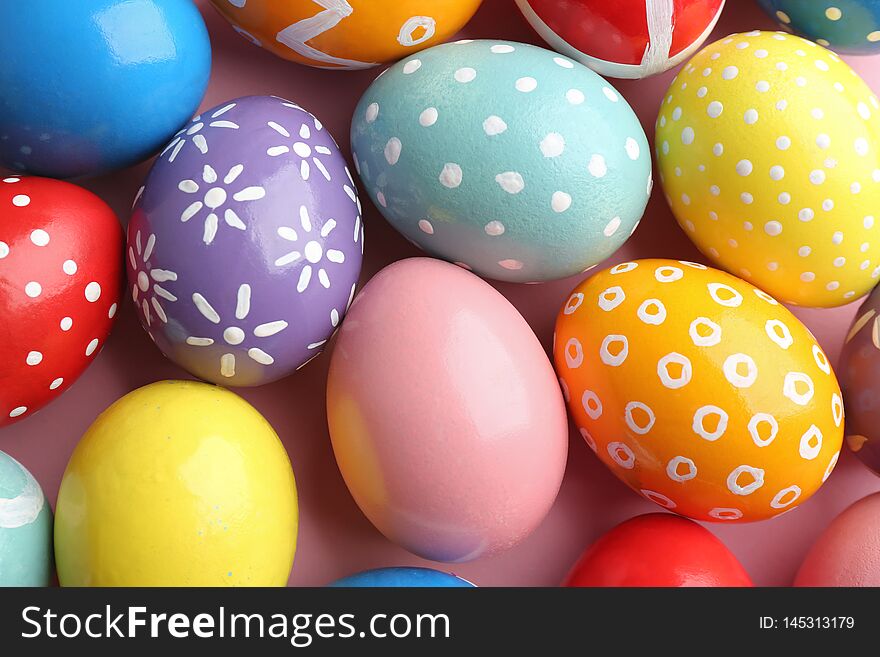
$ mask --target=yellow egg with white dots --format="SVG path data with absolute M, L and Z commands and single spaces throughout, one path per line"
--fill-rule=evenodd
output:
M 664 190 L 677 221 L 700 250 L 723 267 L 787 302 L 799 305 L 829 307 L 844 304 L 868 292 L 880 280 L 880 102 L 865 82 L 833 52 L 791 34 L 758 31 L 736 34 L 707 46 L 677 75 L 664 98 L 656 124 L 656 149 Z

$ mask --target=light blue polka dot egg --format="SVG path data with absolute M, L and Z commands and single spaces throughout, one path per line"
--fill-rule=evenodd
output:
M 368 194 L 389 222 L 403 235 L 429 253 L 454 262 L 489 278 L 515 282 L 538 282 L 578 274 L 613 254 L 635 229 L 645 209 L 652 185 L 650 151 L 644 131 L 628 103 L 606 80 L 580 64 L 545 49 L 519 43 L 482 40 L 441 45 L 421 52 L 388 69 L 367 89 L 356 110 L 352 126 L 352 144 L 356 167 Z
M 22 465 L 5 453 L 0 452 L 0 586 L 46 586 L 50 584 L 53 569 L 52 514 L 49 506 L 38 483 Z

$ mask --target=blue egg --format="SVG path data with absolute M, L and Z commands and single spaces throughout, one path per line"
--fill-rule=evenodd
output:
M 652 184 L 649 145 L 639 120 L 623 97 L 604 79 L 581 64 L 553 52 L 527 44 L 487 40 L 440 45 L 403 60 L 378 77 L 363 96 L 354 114 L 351 136 L 356 168 L 370 197 L 390 223 L 407 238 L 432 255 L 455 262 L 485 277 L 516 282 L 532 282 L 556 279 L 583 272 L 613 254 L 634 231 L 646 207 Z
M 849 54 L 871 54 L 880 53 L 880 0 L 758 0 L 759 5 L 784 28 L 839 52 Z
M 195 112 L 207 87 L 211 62 L 210 40 L 202 17 L 193 3 L 181 0 L 31 0 L 0 3 L 0 164 L 14 170 L 58 178 L 88 176 L 134 164 L 154 154 Z
M 21 464 L 6 454 L 0 451 L 0 587 L 19 586 L 48 586 L 51 581 L 53 569 L 53 520 L 50 508 L 37 481 Z
M 370 570 L 355 574 L 338 580 L 329 586 L 334 587 L 351 587 L 355 588 L 368 587 L 417 587 L 440 588 L 475 587 L 475 585 L 468 581 L 450 574 L 431 569 L 411 567 L 395 567 Z

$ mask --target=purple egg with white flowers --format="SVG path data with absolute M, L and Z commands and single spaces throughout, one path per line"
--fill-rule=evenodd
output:
M 185 126 L 159 155 L 137 197 L 128 229 L 127 266 L 130 293 L 144 328 L 166 356 L 198 378 L 226 386 L 257 386 L 282 378 L 317 356 L 341 321 L 353 297 L 362 262 L 363 234 L 360 202 L 349 170 L 336 142 L 316 117 L 292 102 L 275 97 L 255 96 L 232 100 L 202 113 Z

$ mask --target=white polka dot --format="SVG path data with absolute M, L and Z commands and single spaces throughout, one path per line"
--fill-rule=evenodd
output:
M 483 123 L 483 129 L 486 135 L 491 136 L 495 136 L 504 132 L 508 129 L 508 127 L 504 120 L 495 115 L 493 115 L 486 118 Z
M 537 88 L 538 84 L 536 79 L 531 77 L 523 77 L 516 80 L 515 86 L 516 90 L 524 93 L 528 93 L 533 91 Z
M 419 117 L 419 122 L 422 127 L 428 127 L 432 126 L 437 122 L 439 115 L 438 110 L 432 106 L 422 111 Z
M 686 457 L 680 456 L 676 456 L 669 461 L 666 468 L 667 476 L 674 481 L 681 482 L 687 481 L 697 476 L 697 469 L 694 461 Z M 680 473 L 681 466 L 685 466 L 686 470 Z
M 753 165 L 748 159 L 744 159 L 739 161 L 736 165 L 736 172 L 741 176 L 747 176 L 751 174 L 753 170 Z
M 771 236 L 777 236 L 782 232 L 783 228 L 780 222 L 776 221 L 770 221 L 764 224 L 764 229 L 767 234 Z
M 788 102 L 784 99 L 782 99 L 777 102 L 775 106 L 777 110 L 782 111 L 784 111 L 787 107 Z
M 389 165 L 394 166 L 399 160 L 402 149 L 402 142 L 396 137 L 392 137 L 386 144 L 384 151 L 385 158 Z
M 780 136 L 776 141 L 776 145 L 777 149 L 785 151 L 791 146 L 791 141 L 789 137 L 785 136 Z
M 553 61 L 559 66 L 566 69 L 574 69 L 574 64 L 570 60 L 559 57 L 554 57 Z
M 524 264 L 523 262 L 513 259 L 507 259 L 497 262 L 501 267 L 508 270 L 519 270 L 523 268 Z
M 43 358 L 43 354 L 38 351 L 31 351 L 27 354 L 26 361 L 27 365 L 32 366 L 38 365 L 42 362 Z
M 679 120 L 682 114 L 682 110 L 681 107 L 677 107 L 673 110 L 672 115 L 672 119 L 675 121 Z
M 613 102 L 618 102 L 619 97 L 617 93 L 612 89 L 606 86 L 603 86 L 602 90 L 607 99 Z
M 56 389 L 62 385 L 64 380 L 61 376 L 58 378 L 54 379 L 50 384 L 49 388 L 52 390 Z
M 784 168 L 779 165 L 773 165 L 770 170 L 770 176 L 772 180 L 778 181 L 783 179 L 785 174 Z
M 698 89 L 697 94 L 698 97 L 701 98 L 705 97 L 707 95 L 708 91 L 707 87 L 703 86 Z
M 413 59 L 406 62 L 403 68 L 403 72 L 405 75 L 409 75 L 415 72 L 421 68 L 422 64 L 421 59 Z
M 765 473 L 762 469 L 746 465 L 740 465 L 731 472 L 727 479 L 727 488 L 734 494 L 743 496 L 748 495 L 763 486 Z M 751 477 L 751 481 L 744 486 L 739 483 L 740 478 L 745 474 Z
M 880 30 L 879 30 L 869 33 L 866 38 L 870 42 L 876 42 L 880 41 Z
M 857 111 L 861 118 L 865 120 L 870 119 L 870 110 L 866 104 L 860 101 L 857 105 Z
M 763 49 L 758 49 L 754 52 L 754 56 L 761 59 L 766 58 L 769 54 L 767 50 Z
M 746 354 L 741 353 L 737 353 L 728 357 L 723 364 L 723 371 L 727 380 L 733 385 L 738 388 L 747 388 L 754 384 L 758 374 L 757 366 L 754 360 Z M 744 366 L 745 373 L 742 372 Z
M 421 231 L 429 235 L 434 235 L 434 229 L 432 224 L 429 220 L 425 219 L 421 219 L 418 223 L 418 225 Z
M 539 145 L 542 153 L 545 158 L 553 158 L 562 155 L 565 149 L 565 139 L 560 133 L 553 132 L 546 135 Z
M 671 389 L 678 389 L 683 387 L 689 383 L 692 377 L 693 371 L 691 361 L 685 356 L 677 352 L 672 352 L 659 359 L 657 366 L 657 373 L 664 387 Z M 675 366 L 674 374 L 670 370 L 670 365 Z
M 610 366 L 616 367 L 622 364 L 626 359 L 628 355 L 628 341 L 625 335 L 607 335 L 604 339 L 600 348 L 600 358 L 602 362 Z M 616 354 L 612 354 L 610 348 L 613 345 L 621 345 Z
M 41 286 L 38 282 L 32 281 L 26 284 L 24 289 L 27 296 L 31 298 L 36 298 L 41 294 L 42 290 Z
M 24 207 L 30 204 L 31 200 L 29 196 L 22 194 L 13 197 L 12 202 L 14 206 L 20 207 Z
M 445 187 L 452 189 L 456 188 L 461 184 L 463 177 L 463 173 L 461 168 L 458 164 L 452 163 L 446 163 L 441 172 L 439 178 L 440 183 Z
M 13 418 L 18 417 L 25 413 L 27 410 L 27 406 L 20 406 L 15 408 L 9 413 L 9 417 Z
M 610 220 L 603 230 L 603 234 L 607 237 L 611 237 L 616 233 L 619 228 L 621 224 L 621 220 L 619 216 L 616 216 Z
M 571 89 L 566 92 L 566 98 L 569 103 L 573 105 L 579 105 L 585 102 L 585 98 L 584 93 L 577 89 Z
M 10 252 L 9 246 L 4 242 L 0 240 L 0 259 L 6 258 Z
M 793 338 L 789 329 L 781 320 L 771 319 L 765 323 L 765 331 L 768 337 L 781 348 L 787 350 L 793 343 Z
M 833 261 L 834 268 L 835 267 L 843 267 L 846 263 L 846 259 L 842 256 L 837 256 Z
M 631 160 L 637 160 L 640 155 L 640 149 L 639 145 L 637 141 L 631 137 L 628 137 L 625 142 L 625 149 L 628 156 Z
M 665 320 L 667 316 L 667 311 L 663 303 L 657 299 L 646 299 L 639 307 L 637 311 L 637 315 L 642 322 L 651 325 L 661 325 Z
M 863 218 L 863 227 L 866 229 L 871 229 L 874 225 L 875 220 L 873 216 L 869 215 Z
M 683 278 L 684 272 L 680 268 L 671 266 L 661 266 L 655 269 L 655 278 L 658 282 L 665 283 L 669 283 L 677 281 Z
M 723 144 L 719 143 L 715 143 L 713 147 L 713 154 L 716 156 L 720 156 L 723 154 L 724 150 Z
M 499 221 L 495 220 L 490 222 L 485 225 L 484 229 L 487 234 L 491 236 L 499 236 L 505 232 L 505 226 Z
M 495 182 L 506 192 L 512 194 L 519 194 L 525 187 L 523 176 L 517 172 L 509 171 L 495 175 Z
M 858 155 L 863 156 L 867 155 L 869 151 L 869 145 L 866 139 L 862 138 L 855 139 L 854 146 L 855 150 Z
M 813 108 L 811 111 L 811 115 L 814 119 L 819 120 L 823 119 L 824 117 L 824 112 L 819 108 Z
M 464 67 L 455 71 L 454 76 L 455 80 L 460 83 L 469 83 L 473 81 L 477 76 L 477 71 L 470 67 Z
M 695 137 L 694 129 L 690 126 L 686 126 L 682 131 L 681 136 L 681 140 L 683 144 L 688 145 L 693 144 Z
M 99 342 L 97 338 L 90 340 L 87 346 L 85 352 L 85 356 L 90 356 L 94 353 L 98 346 Z
M 605 159 L 601 154 L 593 154 L 588 165 L 589 173 L 594 177 L 600 178 L 605 176 L 607 172 L 607 167 Z
M 817 169 L 812 171 L 809 175 L 810 182 L 816 185 L 824 183 L 826 178 L 826 175 L 824 171 Z
M 117 311 L 118 307 L 116 303 L 113 303 L 110 307 L 108 311 L 108 317 L 109 319 L 113 319 Z
M 634 433 L 641 435 L 647 434 L 651 429 L 655 422 L 655 415 L 652 409 L 642 402 L 633 401 L 626 404 L 624 419 L 629 429 Z M 645 416 L 647 421 L 643 424 L 638 424 L 634 411 L 639 410 Z
M 747 204 L 751 204 L 754 200 L 752 194 L 751 194 L 747 192 L 744 192 L 740 194 L 740 198 L 743 203 Z
M 101 287 L 99 283 L 93 281 L 88 283 L 85 289 L 85 298 L 90 302 L 94 303 L 100 298 L 101 294 Z
M 76 273 L 78 268 L 76 262 L 69 259 L 64 261 L 62 265 L 62 269 L 66 275 L 72 275 Z
M 33 244 L 40 247 L 43 247 L 49 244 L 50 237 L 46 231 L 41 229 L 37 229 L 32 231 L 30 235 L 30 239 Z
M 707 107 L 707 114 L 712 118 L 717 118 L 722 114 L 723 110 L 723 104 L 718 101 L 711 101 Z
M 551 200 L 551 207 L 554 212 L 561 213 L 569 209 L 572 203 L 572 197 L 566 193 L 561 191 L 557 191 L 553 193 Z
M 632 469 L 635 464 L 635 456 L 630 448 L 624 443 L 615 441 L 608 444 L 606 448 L 609 455 L 616 464 L 625 469 Z
M 373 123 L 377 119 L 379 112 L 379 105 L 376 103 L 372 103 L 368 105 L 365 114 L 365 119 L 367 123 Z
M 831 144 L 831 140 L 829 135 L 822 133 L 816 137 L 816 143 L 820 148 L 825 149 L 829 148 Z
M 753 109 L 748 109 L 744 114 L 744 119 L 745 123 L 751 125 L 757 122 L 759 117 L 757 110 Z
M 698 408 L 693 417 L 692 430 L 702 438 L 708 441 L 713 441 L 717 440 L 725 433 L 729 420 L 729 416 L 724 410 L 717 406 L 711 405 L 707 405 Z M 717 418 L 715 428 L 710 430 L 705 427 L 706 417 L 713 416 Z
M 60 327 L 62 331 L 69 331 L 73 324 L 72 318 L 68 317 L 63 317 L 60 322 Z
M 726 80 L 731 80 L 737 77 L 739 73 L 739 69 L 735 66 L 730 65 L 724 68 L 722 72 L 722 78 Z
M 515 51 L 515 47 L 511 45 L 505 44 L 497 44 L 490 47 L 490 51 L 495 54 L 507 54 L 511 53 Z
M 800 280 L 804 282 L 811 282 L 815 280 L 815 273 L 813 272 L 803 272 L 800 276 Z
M 762 80 L 756 83 L 756 90 L 761 93 L 764 93 L 770 90 L 770 84 L 766 81 Z
M 838 8 L 833 6 L 829 6 L 825 11 L 825 15 L 828 19 L 832 21 L 836 21 L 840 19 L 842 15 L 842 11 Z

